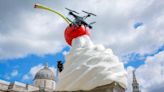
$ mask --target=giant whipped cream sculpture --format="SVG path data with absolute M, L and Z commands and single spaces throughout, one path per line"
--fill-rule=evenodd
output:
M 83 11 L 88 14 L 84 17 L 80 17 L 75 14 L 76 12 L 72 10 L 68 9 L 70 11 L 69 14 L 73 16 L 75 18 L 74 22 L 73 22 L 61 14 L 44 6 L 37 4 L 36 3 L 35 8 L 39 8 L 51 11 L 61 16 L 69 25 L 66 29 L 65 32 L 65 37 L 66 41 L 71 47 L 71 49 L 69 53 L 65 55 L 65 58 L 66 62 L 64 65 L 64 69 L 59 75 L 59 80 L 56 86 L 56 90 L 59 91 L 68 91 L 87 90 L 91 90 L 97 87 L 98 87 L 110 84 L 114 82 L 118 82 L 121 87 L 126 88 L 127 82 L 127 75 L 122 62 L 119 61 L 118 57 L 114 55 L 111 49 L 105 49 L 104 46 L 100 45 L 96 45 L 91 41 L 88 30 L 92 28 L 91 24 L 93 24 L 94 23 L 88 24 L 83 20 L 92 15 L 96 16 L 94 14 Z

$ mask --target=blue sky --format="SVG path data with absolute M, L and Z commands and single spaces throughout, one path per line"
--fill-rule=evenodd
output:
M 138 53 L 132 53 L 126 56 L 124 56 L 128 58 L 127 62 L 128 61 L 129 62 L 124 64 L 124 65 L 127 69 L 128 66 L 132 66 L 136 68 L 138 68 L 140 65 L 145 64 L 145 59 L 146 61 L 147 57 L 153 56 L 163 51 L 164 51 L 164 45 L 163 45 L 156 50 L 151 53 L 147 53 L 143 55 L 142 55 Z
M 67 46 L 63 48 L 62 51 L 58 52 L 54 54 L 49 54 L 42 56 L 30 55 L 22 58 L 7 60 L 0 60 L 0 69 L 1 67 L 0 74 L 0 79 L 6 80 L 11 82 L 18 81 L 30 84 L 32 83 L 32 79 L 31 79 L 27 81 L 25 81 L 22 79 L 24 75 L 28 73 L 31 68 L 32 67 L 36 66 L 36 65 L 48 63 L 49 66 L 53 66 L 56 67 L 56 61 L 60 60 L 64 62 L 62 63 L 65 63 L 65 59 L 63 53 L 65 52 L 69 52 L 70 48 L 71 47 Z M 129 66 L 135 67 L 136 68 L 140 66 L 141 65 L 145 64 L 145 62 L 144 62 L 147 57 L 152 56 L 153 56 L 164 50 L 164 45 L 162 46 L 158 49 L 152 53 L 147 54 L 143 55 L 141 55 L 137 53 L 132 53 L 128 55 L 128 59 L 129 59 L 128 63 L 125 63 L 124 65 L 126 69 Z M 15 76 L 10 75 L 15 71 L 13 70 L 17 70 L 18 72 L 19 73 Z
M 163 85 L 164 81 L 162 78 L 164 75 L 161 71 L 164 71 L 163 65 L 164 49 L 164 25 L 164 18 L 163 14 L 164 8 L 163 9 L 164 3 L 162 0 L 120 0 L 115 1 L 111 0 L 88 0 L 88 2 L 81 0 L 66 0 L 28 0 L 24 1 L 20 0 L 1 0 L 0 3 L 0 79 L 9 81 L 11 82 L 18 81 L 31 84 L 35 72 L 31 71 L 34 69 L 40 69 L 46 61 L 53 70 L 56 66 L 56 61 L 61 60 L 65 62 L 64 56 L 63 54 L 67 53 L 71 49 L 66 43 L 64 37 L 64 31 L 67 25 L 62 19 L 52 13 L 45 11 L 33 8 L 34 3 L 40 3 L 52 8 L 56 10 L 69 17 L 67 13 L 69 12 L 63 8 L 68 7 L 66 8 L 75 9 L 82 15 L 84 15 L 80 10 L 84 10 L 95 13 L 98 17 L 93 17 L 86 21 L 90 22 L 96 20 L 96 24 L 93 25 L 93 29 L 90 30 L 93 43 L 98 44 L 102 44 L 107 48 L 111 48 L 114 54 L 118 56 L 121 62 L 123 62 L 126 70 L 127 70 L 129 79 L 128 82 L 130 86 L 129 87 L 127 92 L 131 92 L 131 71 L 136 68 L 136 74 L 142 89 L 142 92 L 156 92 L 153 90 L 163 90 L 164 87 L 158 88 L 157 84 Z
M 24 82 L 30 84 L 32 83 L 32 79 L 31 79 L 27 81 L 22 80 L 23 76 L 27 73 L 28 73 L 31 68 L 32 67 L 36 66 L 36 65 L 48 63 L 49 66 L 53 66 L 56 67 L 56 61 L 60 60 L 64 63 L 65 62 L 65 58 L 64 57 L 63 52 L 67 52 L 71 49 L 69 48 L 71 47 L 67 46 L 63 48 L 62 51 L 59 52 L 54 54 L 48 54 L 43 56 L 29 55 L 25 57 L 16 59 L 6 60 L 0 60 L 0 79 L 6 80 L 12 82 L 17 81 Z M 19 73 L 14 76 L 12 76 L 12 71 L 13 73 L 15 69 Z

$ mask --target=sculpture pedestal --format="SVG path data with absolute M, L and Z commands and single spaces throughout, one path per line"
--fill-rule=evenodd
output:
M 87 91 L 80 90 L 78 91 L 53 91 L 56 92 L 125 92 L 125 89 L 121 87 L 118 83 L 114 82 L 113 83 L 106 85 L 94 88 L 94 89 Z

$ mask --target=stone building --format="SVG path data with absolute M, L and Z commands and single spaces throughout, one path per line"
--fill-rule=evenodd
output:
M 39 90 L 39 88 L 32 85 L 22 83 L 18 82 L 14 82 L 12 83 L 2 80 L 0 80 L 0 92 L 31 92 L 37 90 Z
M 55 89 L 55 85 L 56 85 L 54 73 L 49 69 L 47 64 L 46 64 L 43 69 L 39 70 L 36 74 L 33 81 L 34 81 L 34 84 L 32 85 L 22 83 L 18 82 L 9 82 L 2 80 L 0 80 L 0 92 L 43 92 L 48 91 L 46 92 L 51 92 Z
M 47 64 L 45 64 L 44 68 L 38 71 L 36 74 L 34 78 L 34 86 L 39 87 L 41 89 L 45 89 L 54 90 L 55 88 L 56 83 L 55 82 L 55 78 L 54 80 L 55 77 L 53 72 L 49 69 Z

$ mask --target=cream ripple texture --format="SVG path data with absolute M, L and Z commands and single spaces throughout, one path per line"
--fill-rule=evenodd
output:
M 100 45 L 94 45 L 92 41 L 90 40 L 89 36 L 85 35 L 84 35 L 73 40 L 72 47 L 69 53 L 65 55 L 66 62 L 64 65 L 64 69 L 59 75 L 59 79 L 56 86 L 56 90 L 61 91 L 67 91 L 86 90 L 90 90 L 97 87 L 102 86 L 109 84 L 113 82 L 117 82 L 124 88 L 126 88 L 127 84 L 127 74 L 125 70 L 124 69 L 123 63 L 119 61 L 118 57 L 115 55 L 113 53 L 111 49 L 105 49 L 104 46 Z

